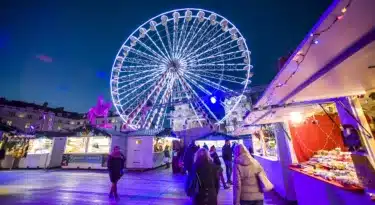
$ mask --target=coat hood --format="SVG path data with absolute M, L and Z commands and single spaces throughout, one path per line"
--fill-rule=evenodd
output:
M 243 154 L 239 155 L 239 156 L 235 158 L 235 163 L 238 164 L 242 165 L 243 166 L 247 166 L 251 164 L 252 164 L 254 159 L 251 159 L 251 156 L 250 156 L 246 154 Z

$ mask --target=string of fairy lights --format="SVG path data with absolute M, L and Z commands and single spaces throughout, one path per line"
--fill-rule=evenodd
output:
M 308 41 L 308 43 L 305 47 L 304 51 L 301 50 L 297 52 L 297 53 L 292 59 L 296 64 L 297 65 L 293 72 L 286 78 L 283 82 L 277 83 L 277 85 L 273 87 L 270 93 L 267 97 L 266 101 L 263 105 L 258 107 L 263 107 L 263 108 L 271 106 L 273 103 L 273 99 L 272 98 L 275 92 L 280 88 L 287 86 L 288 82 L 293 78 L 300 69 L 302 64 L 306 58 L 311 48 L 319 44 L 319 37 L 324 33 L 328 31 L 337 23 L 344 18 L 344 17 L 352 3 L 353 0 L 349 0 L 345 7 L 342 8 L 340 12 L 329 25 L 325 28 L 319 31 L 310 34 Z M 285 64 L 284 68 L 287 66 Z

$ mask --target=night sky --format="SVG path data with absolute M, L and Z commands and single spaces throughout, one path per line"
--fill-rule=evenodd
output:
M 252 52 L 252 62 L 254 69 L 253 85 L 261 85 L 269 83 L 277 72 L 277 59 L 294 50 L 313 26 L 332 1 L 326 0 L 243 0 L 239 1 L 221 0 L 173 0 L 153 1 L 141 0 L 137 1 L 117 0 L 102 1 L 44 0 L 31 1 L 27 0 L 1 0 L 0 8 L 0 95 L 9 99 L 39 103 L 48 102 L 51 107 L 65 107 L 65 110 L 85 112 L 96 103 L 98 95 L 102 95 L 110 101 L 109 82 L 111 68 L 115 55 L 123 42 L 133 30 L 150 18 L 168 10 L 187 7 L 207 9 L 220 14 L 229 19 L 239 29 L 246 39 L 249 48 Z

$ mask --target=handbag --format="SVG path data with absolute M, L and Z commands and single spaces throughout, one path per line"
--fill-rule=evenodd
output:
M 271 191 L 274 187 L 274 186 L 270 181 L 266 175 L 264 171 L 259 172 L 256 176 L 257 176 L 257 180 L 261 190 L 262 193 Z
M 192 197 L 196 196 L 199 192 L 201 187 L 201 182 L 198 173 L 195 173 L 195 175 L 187 178 L 187 186 L 185 191 L 187 195 L 187 196 Z

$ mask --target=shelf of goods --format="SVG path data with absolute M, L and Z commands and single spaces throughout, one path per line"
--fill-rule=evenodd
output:
M 309 161 L 295 165 L 290 166 L 293 171 L 298 171 L 322 180 L 338 187 L 349 190 L 362 192 L 364 190 L 357 176 L 351 156 L 350 152 L 342 152 L 339 148 L 330 151 L 322 150 L 318 151 Z

